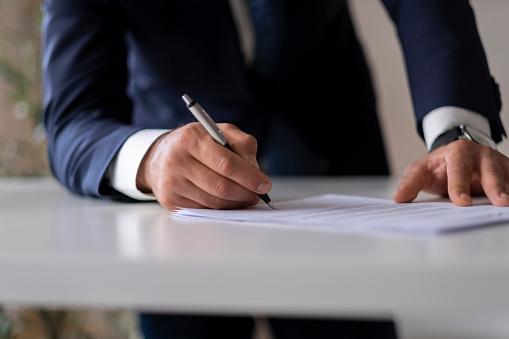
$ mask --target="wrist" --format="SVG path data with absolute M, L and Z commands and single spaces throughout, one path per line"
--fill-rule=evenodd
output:
M 151 163 L 155 152 L 162 140 L 169 132 L 163 134 L 156 139 L 152 144 L 145 154 L 139 166 L 138 171 L 136 177 L 136 186 L 139 191 L 143 193 L 150 194 L 152 193 L 152 189 L 151 178 L 154 176 L 151 172 Z
M 430 152 L 440 147 L 448 144 L 455 141 L 460 140 L 466 140 L 474 142 L 478 144 L 484 145 L 496 150 L 496 144 L 491 138 L 480 131 L 476 129 L 466 125 L 459 125 L 455 127 L 448 130 L 436 138 L 431 147 Z

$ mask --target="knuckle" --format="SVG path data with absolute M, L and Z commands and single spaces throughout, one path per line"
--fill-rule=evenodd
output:
M 194 137 L 191 130 L 189 126 L 185 126 L 180 128 L 174 133 L 174 139 L 175 143 L 179 146 L 189 146 L 189 144 L 193 141 Z
M 497 157 L 497 152 L 492 149 L 488 146 L 484 145 L 480 145 L 480 154 L 484 157 L 490 160 L 495 160 Z
M 474 145 L 476 144 L 472 142 L 467 140 L 458 140 L 450 143 L 448 148 L 450 151 L 457 152 L 464 152 L 472 149 Z
M 257 140 L 252 135 L 248 134 L 244 134 L 240 136 L 239 135 L 237 143 L 241 148 L 246 149 L 256 149 L 257 147 Z
M 470 167 L 463 159 L 459 158 L 455 163 L 453 167 L 453 170 L 464 172 L 464 171 L 468 171 L 470 168 Z
M 193 133 L 194 127 L 194 123 L 189 123 L 179 128 L 178 131 L 179 131 L 181 135 L 191 135 L 189 134 Z
M 407 166 L 404 171 L 404 176 L 407 177 L 415 174 L 421 170 L 421 167 L 419 163 L 414 163 L 412 164 Z
M 194 122 L 186 125 L 181 128 L 182 132 L 182 134 L 186 136 L 187 137 L 195 137 L 200 134 L 201 129 L 201 125 L 199 124 L 200 123 Z
M 503 173 L 503 169 L 497 161 L 487 160 L 481 167 L 481 171 L 485 172 L 489 174 L 494 174 L 498 175 Z
M 253 136 L 249 134 L 247 134 L 245 138 L 246 139 L 245 141 L 246 145 L 252 148 L 254 148 L 256 149 L 258 145 L 257 139 Z
M 220 173 L 227 175 L 227 176 L 231 173 L 232 173 L 233 166 L 233 162 L 230 157 L 224 156 L 220 156 L 217 161 L 217 167 Z
M 197 122 L 192 122 L 187 124 L 182 128 L 188 131 L 190 133 L 195 133 L 200 131 L 201 129 L 201 124 Z
M 189 149 L 196 149 L 204 146 L 201 146 L 205 143 L 201 140 L 209 135 L 203 131 L 203 127 L 200 125 L 193 125 L 188 128 L 185 135 L 185 144 L 188 148 Z
M 462 171 L 469 170 L 471 167 L 471 162 L 470 157 L 465 157 L 463 156 L 461 151 L 456 151 L 452 152 L 448 152 L 445 156 L 445 160 L 448 168 L 455 171 Z
M 221 126 L 224 129 L 230 130 L 238 128 L 233 124 L 229 123 L 222 123 Z
M 218 126 L 220 129 L 221 130 L 226 133 L 229 134 L 233 132 L 238 129 L 234 124 L 228 123 L 219 123 Z
M 487 166 L 483 169 L 486 174 L 487 174 L 494 175 L 492 176 L 498 177 L 499 173 L 501 173 L 499 167 L 492 164 Z
M 231 191 L 229 186 L 227 182 L 223 181 L 219 181 L 216 185 L 214 191 L 215 195 L 219 197 L 228 197 Z

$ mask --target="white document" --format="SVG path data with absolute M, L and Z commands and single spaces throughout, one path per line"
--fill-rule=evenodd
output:
M 498 223 L 509 222 L 509 208 L 497 207 L 488 204 L 465 207 L 457 207 L 448 202 L 421 202 L 406 204 L 396 204 L 390 200 L 365 197 L 334 195 L 324 195 L 308 198 L 276 203 L 277 210 L 273 210 L 261 203 L 255 207 L 239 210 L 182 209 L 175 211 L 175 216 L 195 217 L 227 221 L 258 223 L 301 228 L 310 228 L 344 231 L 392 231 L 418 233 L 437 233 L 448 232 Z

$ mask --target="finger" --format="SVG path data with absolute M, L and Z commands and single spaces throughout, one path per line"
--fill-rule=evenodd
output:
M 413 201 L 417 196 L 419 192 L 429 186 L 429 182 L 431 181 L 431 177 L 425 166 L 422 164 L 414 165 L 410 167 L 406 170 L 404 175 L 394 195 L 393 200 L 398 203 L 402 203 L 409 202 Z
M 228 204 L 223 199 L 216 197 L 210 196 L 193 184 L 184 176 L 173 176 L 172 179 L 167 182 L 168 188 L 171 190 L 167 197 L 162 197 L 165 206 L 177 206 L 181 202 L 180 198 L 184 198 L 202 206 L 205 208 L 219 209 Z
M 169 210 L 174 210 L 179 207 L 204 208 L 239 208 L 254 204 L 258 202 L 258 197 L 253 193 L 249 191 L 249 198 L 240 203 L 230 201 L 211 196 L 190 182 L 186 177 L 197 163 L 195 159 L 189 155 L 179 157 L 177 161 L 172 165 L 168 175 L 161 176 L 161 180 L 158 181 L 155 187 L 154 193 L 161 204 Z M 203 176 L 207 176 L 212 170 L 201 164 L 206 170 Z
M 473 154 L 469 151 L 460 151 L 454 149 L 447 153 L 445 159 L 446 161 L 447 173 L 448 193 L 449 197 L 454 204 L 460 206 L 468 206 L 472 204 L 471 193 L 471 185 L 473 173 Z
M 264 194 L 269 192 L 272 185 L 270 179 L 264 174 L 240 156 L 211 140 L 200 144 L 200 147 L 192 147 L 189 151 L 194 158 L 222 176 L 230 179 L 251 191 L 260 194 Z
M 179 195 L 174 198 L 174 207 L 169 210 L 175 211 L 181 208 L 191 208 L 202 209 L 207 208 L 207 207 L 195 201 L 189 199 Z
M 156 197 L 159 203 L 168 210 L 172 211 L 176 211 L 180 208 L 206 208 L 206 207 L 192 200 L 185 198 L 180 195 L 176 194 L 174 192 L 167 194 L 156 194 Z
M 229 143 L 235 153 L 249 162 L 253 167 L 260 168 L 256 157 L 258 147 L 256 138 L 249 134 L 244 132 L 234 125 L 232 124 L 219 124 L 219 126 Z
M 256 200 L 256 194 L 235 182 L 227 178 L 220 175 L 195 159 L 193 157 L 188 167 L 186 178 L 199 188 L 204 191 L 214 196 L 227 200 L 243 202 Z
M 509 206 L 509 196 L 506 190 L 506 185 L 507 181 L 505 175 L 504 170 L 498 159 L 492 150 L 490 150 L 485 153 L 481 154 L 480 159 L 480 166 L 479 166 L 481 182 L 484 192 L 494 206 Z
M 238 202 L 240 201 L 232 201 L 220 198 L 212 195 L 202 190 L 191 182 L 185 179 L 182 183 L 181 189 L 179 190 L 179 194 L 184 197 L 188 199 L 196 202 L 208 208 L 213 209 L 238 209 L 253 205 L 256 200 Z
M 501 158 L 500 161 L 501 166 L 503 171 L 504 171 L 505 183 L 505 189 L 504 191 L 509 194 L 509 159 L 504 155 L 500 154 L 499 158 Z

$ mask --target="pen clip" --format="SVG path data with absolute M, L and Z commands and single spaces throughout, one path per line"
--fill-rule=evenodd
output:
M 207 121 L 207 123 L 203 124 L 202 125 L 207 129 L 211 129 L 213 130 L 209 131 L 214 140 L 223 146 L 225 146 L 228 144 L 227 140 L 215 122 L 202 107 L 198 104 L 196 104 L 200 107 L 201 111 L 201 118 Z M 195 115 L 195 117 L 200 121 L 200 117 Z
M 227 140 L 217 125 L 214 121 L 203 108 L 200 104 L 196 103 L 191 107 L 189 109 L 195 117 L 209 133 L 214 140 L 220 144 L 224 146 L 228 144 Z

